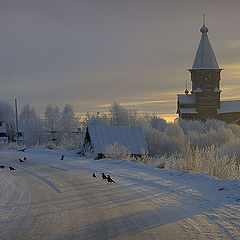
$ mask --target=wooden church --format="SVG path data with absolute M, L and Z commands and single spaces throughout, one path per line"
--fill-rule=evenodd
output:
M 200 30 L 202 34 L 201 38 L 195 58 L 192 67 L 189 71 L 191 75 L 192 89 L 190 94 L 188 89 L 185 90 L 185 94 L 178 94 L 177 111 L 180 118 L 190 120 L 200 120 L 204 121 L 207 119 L 213 119 L 211 118 L 222 120 L 229 123 L 235 123 L 240 124 L 240 100 L 222 101 L 220 99 L 221 92 L 220 87 L 220 81 L 221 77 L 220 75 L 222 70 L 219 66 L 213 50 L 208 37 L 208 29 L 203 21 L 203 25 Z

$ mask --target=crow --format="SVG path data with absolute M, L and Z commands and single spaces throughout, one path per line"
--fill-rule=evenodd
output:
M 12 170 L 16 170 L 16 169 L 10 166 L 9 167 L 9 168 L 12 172 Z
M 0 165 L 0 169 L 1 167 L 2 169 L 6 167 L 4 165 Z
M 23 152 L 28 148 L 24 148 L 24 149 L 17 150 Z
M 19 158 L 19 161 L 20 163 L 25 162 L 23 160 Z
M 96 177 L 95 173 L 93 173 L 92 176 L 95 177 Z
M 61 155 L 61 160 L 64 160 L 64 155 Z
M 25 160 L 27 160 L 25 156 L 24 159 Z
M 103 173 L 102 174 L 102 180 L 107 180 L 107 176 Z
M 111 179 L 110 175 L 107 175 L 107 179 L 108 183 L 114 183 L 116 182 L 112 179 Z

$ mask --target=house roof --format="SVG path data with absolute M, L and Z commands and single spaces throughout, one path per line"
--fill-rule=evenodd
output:
M 196 93 L 203 93 L 203 90 L 199 87 L 192 92 Z
M 198 114 L 197 110 L 194 108 L 179 108 L 179 113 L 184 114 Z
M 220 101 L 220 109 L 217 110 L 217 113 L 221 114 L 226 113 L 231 113 L 240 112 L 240 100 L 233 100 L 229 101 Z
M 214 92 L 222 93 L 220 92 L 222 92 L 217 86 L 214 90 Z
M 0 122 L 2 123 L 0 127 L 0 133 L 7 133 L 7 126 L 5 122 Z
M 196 96 L 191 94 L 178 94 L 178 98 L 179 104 L 183 104 L 190 105 L 196 104 Z
M 208 33 L 208 28 L 207 28 L 204 23 L 202 27 L 201 27 L 200 31 L 202 34 L 202 35 L 194 61 L 192 67 L 192 69 L 219 69 L 218 63 L 213 50 L 210 42 L 208 38 L 207 31 Z
M 104 154 L 107 146 L 116 143 L 127 147 L 130 153 L 135 154 L 142 154 L 143 150 L 147 153 L 147 147 L 142 128 L 138 126 L 88 126 L 87 130 L 89 134 L 91 142 L 91 144 L 95 153 L 100 153 Z

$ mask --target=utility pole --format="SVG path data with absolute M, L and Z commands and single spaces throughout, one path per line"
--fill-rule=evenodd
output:
M 19 132 L 18 125 L 18 112 L 17 103 L 17 99 L 15 99 L 15 107 L 16 121 L 16 139 L 17 143 L 19 143 L 19 139 L 18 132 Z

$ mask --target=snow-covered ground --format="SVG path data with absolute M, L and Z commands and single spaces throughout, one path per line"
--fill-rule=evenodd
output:
M 73 151 L 65 152 L 45 150 L 28 150 L 24 153 L 10 150 L 0 150 L 0 165 L 13 166 L 17 170 L 11 171 L 6 168 L 0 170 L 0 239 L 240 239 L 240 180 L 222 180 L 199 174 L 190 174 L 169 170 L 164 170 L 138 163 L 107 159 L 97 160 L 81 158 Z M 107 184 L 100 176 L 102 172 L 111 175 L 117 184 Z M 27 157 L 26 162 L 20 163 L 17 158 Z M 60 160 L 61 154 L 65 154 L 64 161 Z M 93 172 L 97 175 L 96 179 L 91 177 Z

